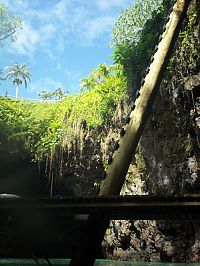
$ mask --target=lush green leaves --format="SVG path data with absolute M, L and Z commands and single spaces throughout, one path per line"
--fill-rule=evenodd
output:
M 161 6 L 162 2 L 162 0 L 153 0 L 155 1 L 147 0 L 139 0 L 134 4 L 136 5 L 132 6 L 121 13 L 121 15 L 115 24 L 115 26 L 113 30 L 113 34 L 112 45 L 117 47 L 122 46 L 127 46 L 131 47 L 137 45 L 137 44 L 140 40 L 141 34 L 142 34 L 142 30 L 145 24 L 148 20 L 152 18 L 153 14 L 153 10 L 154 11 L 158 10 Z
M 11 80 L 12 80 L 14 86 L 15 84 L 16 86 L 16 100 L 18 97 L 18 86 L 24 83 L 27 88 L 27 82 L 30 82 L 31 75 L 29 69 L 28 65 L 26 64 L 16 64 L 18 63 L 11 65 L 7 66 L 4 68 L 4 72 L 5 74 L 4 79 Z
M 9 99 L 1 97 L 0 100 L 0 120 L 1 136 L 3 136 L 9 140 L 19 142 L 23 142 L 25 147 L 32 153 L 34 152 L 38 142 L 43 134 L 45 134 L 46 130 L 48 129 L 49 123 L 52 117 L 53 110 L 51 105 L 47 103 L 34 103 L 28 102 Z
M 111 121 L 112 116 L 117 104 L 123 96 L 124 92 L 126 89 L 126 81 L 121 75 L 121 71 L 120 66 L 109 67 L 109 66 L 104 65 L 97 69 L 92 73 L 98 73 L 96 77 L 96 83 L 88 90 L 79 94 L 71 95 L 56 103 L 41 102 L 35 103 L 31 102 L 7 99 L 8 98 L 0 98 L 0 126 L 1 130 L 0 134 L 9 139 L 22 142 L 24 143 L 24 147 L 34 156 L 37 161 L 47 156 L 58 145 L 62 145 L 62 141 L 64 138 L 66 143 L 74 140 L 73 139 L 75 134 L 73 125 L 80 124 L 84 121 L 88 129 L 97 127 Z M 109 69 L 109 74 L 106 70 Z
M 10 65 L 5 67 L 4 69 L 5 75 L 5 79 L 12 80 L 12 81 L 14 85 L 19 85 L 23 83 L 24 83 L 27 88 L 27 81 L 30 81 L 31 74 L 30 74 L 28 65 L 26 64 L 20 64 L 20 65 L 16 63 L 17 64 Z
M 171 2 L 171 0 L 157 0 L 153 1 L 149 0 L 138 0 L 134 6 L 132 6 L 121 13 L 121 15 L 115 24 L 113 31 L 113 38 L 111 43 L 114 48 L 113 58 L 116 63 L 123 65 L 125 73 L 129 79 L 133 78 L 134 74 L 141 76 L 144 68 L 147 64 L 153 51 L 154 46 L 158 41 L 158 37 L 165 19 L 165 17 Z
M 47 100 L 51 99 L 56 100 L 60 100 L 64 98 L 69 92 L 65 92 L 62 90 L 63 89 L 59 87 L 53 91 L 42 91 L 38 94 L 41 98 L 43 100 Z
M 88 90 L 92 89 L 97 85 L 105 81 L 106 77 L 111 76 L 114 69 L 117 69 L 117 67 L 112 66 L 108 66 L 105 64 L 100 64 L 98 68 L 94 69 L 89 75 L 88 77 L 82 79 L 81 82 L 82 80 L 80 87 L 81 85 L 82 92 L 84 89 L 88 89 Z
M 0 4 L 0 45 L 2 45 L 6 43 L 4 42 L 8 39 L 12 41 L 14 41 L 16 37 L 15 34 L 16 30 L 22 27 L 22 25 L 21 18 L 17 16 L 10 16 L 8 8 L 5 4 L 1 3 Z

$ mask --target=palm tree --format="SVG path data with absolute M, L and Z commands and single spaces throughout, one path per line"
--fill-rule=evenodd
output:
M 28 80 L 30 83 L 31 73 L 29 72 L 29 68 L 27 64 L 16 64 L 18 63 L 11 65 L 4 68 L 5 73 L 5 79 L 12 80 L 14 86 L 16 86 L 16 100 L 18 97 L 19 91 L 19 87 L 23 82 L 25 85 L 26 88 Z

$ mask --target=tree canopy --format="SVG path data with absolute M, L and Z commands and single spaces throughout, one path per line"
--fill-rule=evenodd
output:
M 3 135 L 10 140 L 17 141 L 24 144 L 25 148 L 30 152 L 36 160 L 41 160 L 50 154 L 51 149 L 54 149 L 56 145 L 61 145 L 62 141 L 69 144 L 73 139 L 75 134 L 74 129 L 74 125 L 85 121 L 87 128 L 96 128 L 111 120 L 117 104 L 119 103 L 123 96 L 126 89 L 126 82 L 122 79 L 113 73 L 113 75 L 107 76 L 102 83 L 97 84 L 94 88 L 78 94 L 68 95 L 65 98 L 58 102 L 53 103 L 45 102 L 34 102 L 15 100 L 4 97 L 0 97 L 0 127 L 2 128 L 0 136 Z
M 109 77 L 118 77 L 122 79 L 124 79 L 123 75 L 122 74 L 122 66 L 119 64 L 117 64 L 109 66 L 105 64 L 99 64 L 99 66 L 92 71 L 89 75 L 90 76 L 81 79 L 81 85 L 80 83 L 81 90 L 85 90 L 84 89 L 88 90 L 93 89 L 98 85 L 105 83 Z
M 129 78 L 133 78 L 134 74 L 138 73 L 142 74 L 142 68 L 146 67 L 153 52 L 155 45 L 159 42 L 158 37 L 162 30 L 163 25 L 165 22 L 166 15 L 171 4 L 172 0 L 138 0 L 135 4 L 122 12 L 119 18 L 116 22 L 113 31 L 113 35 L 111 43 L 114 49 L 113 58 L 115 62 L 122 65 L 126 75 Z
M 26 88 L 27 86 L 27 82 L 30 82 L 31 74 L 29 70 L 29 68 L 27 64 L 19 64 L 15 63 L 17 64 L 10 65 L 4 68 L 5 75 L 5 79 L 12 80 L 14 86 L 15 84 L 16 88 L 16 99 L 18 98 L 18 94 L 19 84 L 20 86 L 23 82 L 24 83 Z
M 0 4 L 0 45 L 4 45 L 6 40 L 10 39 L 8 40 L 14 41 L 16 38 L 15 34 L 16 30 L 21 28 L 22 26 L 22 22 L 20 17 L 18 16 L 11 16 L 8 8 L 5 4 L 1 3 Z
M 64 90 L 60 87 L 57 88 L 53 91 L 46 91 L 44 90 L 39 93 L 38 96 L 40 96 L 42 100 L 47 100 L 51 99 L 56 100 L 60 100 L 64 98 L 69 93 L 70 92 L 66 91 L 67 92 L 63 91 Z
M 119 18 L 116 22 L 113 31 L 112 45 L 115 46 L 121 46 L 125 45 L 129 46 L 131 45 L 135 45 L 139 42 L 141 35 L 142 30 L 145 24 L 148 20 L 152 18 L 153 14 L 153 12 L 157 10 L 161 7 L 162 1 L 163 0 L 153 0 L 155 1 L 147 0 L 138 0 L 134 5 L 127 9 L 122 12 Z

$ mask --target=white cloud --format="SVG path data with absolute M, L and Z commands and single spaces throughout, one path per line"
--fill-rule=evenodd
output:
M 55 61 L 56 60 L 56 56 L 54 54 L 51 49 L 47 48 L 46 47 L 45 51 L 48 57 L 53 60 Z
M 45 91 L 53 91 L 55 88 L 59 87 L 63 87 L 61 82 L 53 80 L 52 78 L 48 77 L 47 78 L 43 78 L 38 80 L 38 81 L 31 83 L 30 82 L 29 89 L 32 92 L 40 93 L 38 92 Z
M 66 45 L 71 44 L 82 46 L 96 45 L 97 41 L 100 42 L 100 37 L 109 44 L 109 41 L 114 22 L 123 8 L 134 2 L 134 0 L 96 0 L 93 4 L 92 1 L 70 0 L 60 0 L 52 1 L 54 0 L 42 1 L 17 0 L 15 1 L 7 0 L 12 8 L 20 15 L 22 15 L 25 22 L 22 30 L 18 34 L 18 40 L 12 45 L 12 52 L 22 55 L 27 55 L 32 56 L 34 52 L 42 47 L 44 48 L 49 57 L 53 59 L 53 54 L 52 49 L 62 55 Z M 53 45 L 51 44 L 52 39 L 54 40 Z
M 64 69 L 64 73 L 67 74 L 65 75 L 69 77 L 72 82 L 73 80 L 73 82 L 78 80 L 79 82 L 80 80 L 83 76 L 83 72 L 82 74 L 81 71 L 75 71 L 71 72 L 73 71 L 66 69 Z
M 10 44 L 9 51 L 16 54 L 16 53 L 20 55 L 29 55 L 33 53 L 35 51 L 36 47 L 40 40 L 40 37 L 37 31 L 33 29 L 30 23 L 26 21 L 24 21 L 22 30 L 18 30 L 16 33 L 17 37 L 17 39 L 14 43 Z
M 64 36 L 58 36 L 55 42 L 56 53 L 57 51 L 60 55 L 61 54 L 64 52 L 65 48 L 66 38 L 65 40 Z
M 65 19 L 66 14 L 68 14 L 70 10 L 70 1 L 62 0 L 58 1 L 53 7 L 51 12 L 57 19 L 61 20 Z
M 96 39 L 103 36 L 103 35 L 110 34 L 110 29 L 112 29 L 114 22 L 114 18 L 109 16 L 105 16 L 103 17 L 98 17 L 94 19 L 90 20 L 87 21 L 83 27 L 83 31 L 82 36 L 85 43 L 86 41 L 86 44 L 90 44 Z
M 55 31 L 55 27 L 51 24 L 47 24 L 37 29 L 34 29 L 31 24 L 27 21 L 23 21 L 23 25 L 22 29 L 17 31 L 16 33 L 17 37 L 16 41 L 8 46 L 10 48 L 8 48 L 11 53 L 16 53 L 20 55 L 32 56 L 36 49 L 41 45 L 45 46 L 52 37 L 53 39 L 53 35 Z
M 56 31 L 56 27 L 52 24 L 49 23 L 49 24 L 44 25 L 39 28 L 38 31 L 38 32 L 40 36 L 41 40 L 47 40 L 53 37 L 54 32 Z
M 21 8 L 21 10 L 23 10 L 27 8 L 28 3 L 26 1 L 22 0 L 16 0 L 14 1 L 10 0 L 5 1 L 12 7 L 14 6 L 14 7 L 18 6 L 17 7 Z
M 131 4 L 130 2 L 134 3 L 132 2 L 134 1 L 126 0 L 96 0 L 96 4 L 99 9 L 102 10 L 106 10 L 115 8 L 119 8 L 122 7 L 122 8 L 127 5 Z
M 65 72 L 66 76 L 71 76 L 72 74 L 72 72 L 67 69 L 65 69 L 64 74 Z

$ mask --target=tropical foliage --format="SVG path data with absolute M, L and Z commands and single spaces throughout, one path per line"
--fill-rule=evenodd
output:
M 44 90 L 39 93 L 38 96 L 40 96 L 42 100 L 45 100 L 43 101 L 52 99 L 55 100 L 60 100 L 64 98 L 69 92 L 68 91 L 66 92 L 63 91 L 62 88 L 59 87 L 53 91 L 44 91 Z
M 134 5 L 122 12 L 119 18 L 116 22 L 113 31 L 113 35 L 111 44 L 114 48 L 113 58 L 115 62 L 121 64 L 128 79 L 134 78 L 134 74 L 141 75 L 151 56 L 153 52 L 154 47 L 158 42 L 158 37 L 162 30 L 162 26 L 164 23 L 167 13 L 172 1 L 168 0 L 157 0 L 153 1 L 149 0 L 138 0 Z
M 101 71 L 101 76 L 99 75 L 95 85 L 88 90 L 79 94 L 71 95 L 67 96 L 63 99 L 56 103 L 40 102 L 36 103 L 25 101 L 6 99 L 8 98 L 0 98 L 0 120 L 1 134 L 11 140 L 22 141 L 27 150 L 29 151 L 36 160 L 40 160 L 49 154 L 50 151 L 56 147 L 57 144 L 61 145 L 63 137 L 67 141 L 71 141 L 75 132 L 73 128 L 74 123 L 80 123 L 84 120 L 88 129 L 95 128 L 111 121 L 113 113 L 115 110 L 118 103 L 123 96 L 126 89 L 126 80 L 120 77 L 119 65 L 115 67 L 105 66 L 112 71 L 108 75 L 97 68 L 94 72 Z M 90 82 L 90 77 L 89 75 L 88 82 Z
M 22 26 L 22 22 L 20 17 L 16 16 L 10 16 L 8 8 L 5 4 L 1 3 L 0 4 L 0 45 L 2 45 L 6 43 L 4 42 L 8 39 L 12 41 L 14 41 L 16 38 L 15 34 L 16 30 L 21 28 Z
M 19 87 L 20 85 L 24 83 L 25 85 L 25 87 L 27 87 L 27 83 L 30 82 L 31 76 L 28 65 L 26 64 L 16 64 L 18 63 L 11 65 L 5 67 L 4 70 L 5 75 L 4 79 L 11 80 L 14 86 L 15 84 L 16 88 L 16 99 L 18 99 Z
M 104 82 L 104 81 L 107 77 L 112 75 L 112 70 L 114 70 L 114 67 L 112 66 L 108 66 L 105 64 L 100 64 L 98 68 L 94 69 L 89 75 L 88 77 L 82 79 L 80 87 L 81 85 L 82 92 L 85 89 L 89 90 L 94 88 L 97 85 Z M 115 67 L 116 69 L 116 66 Z
M 127 79 L 130 83 L 135 74 L 141 75 L 153 51 L 154 47 L 158 40 L 171 0 L 138 0 L 136 4 L 123 12 L 114 27 L 112 44 L 114 49 L 113 59 L 116 63 L 112 66 L 102 64 L 81 81 L 81 93 L 67 96 L 59 87 L 52 92 L 41 91 L 40 95 L 42 99 L 47 99 L 56 98 L 61 100 L 55 103 L 41 102 L 37 103 L 0 98 L 0 136 L 23 144 L 26 150 L 31 154 L 33 159 L 37 161 L 41 161 L 46 159 L 52 162 L 58 147 L 64 147 L 74 140 L 76 125 L 84 124 L 86 130 L 96 129 L 102 127 L 111 123 L 116 107 L 123 98 L 127 90 Z M 26 86 L 31 77 L 27 64 L 19 65 L 15 64 L 5 68 L 6 73 L 5 78 L 10 79 L 16 87 L 24 83 Z M 19 93 L 16 90 L 16 99 Z

